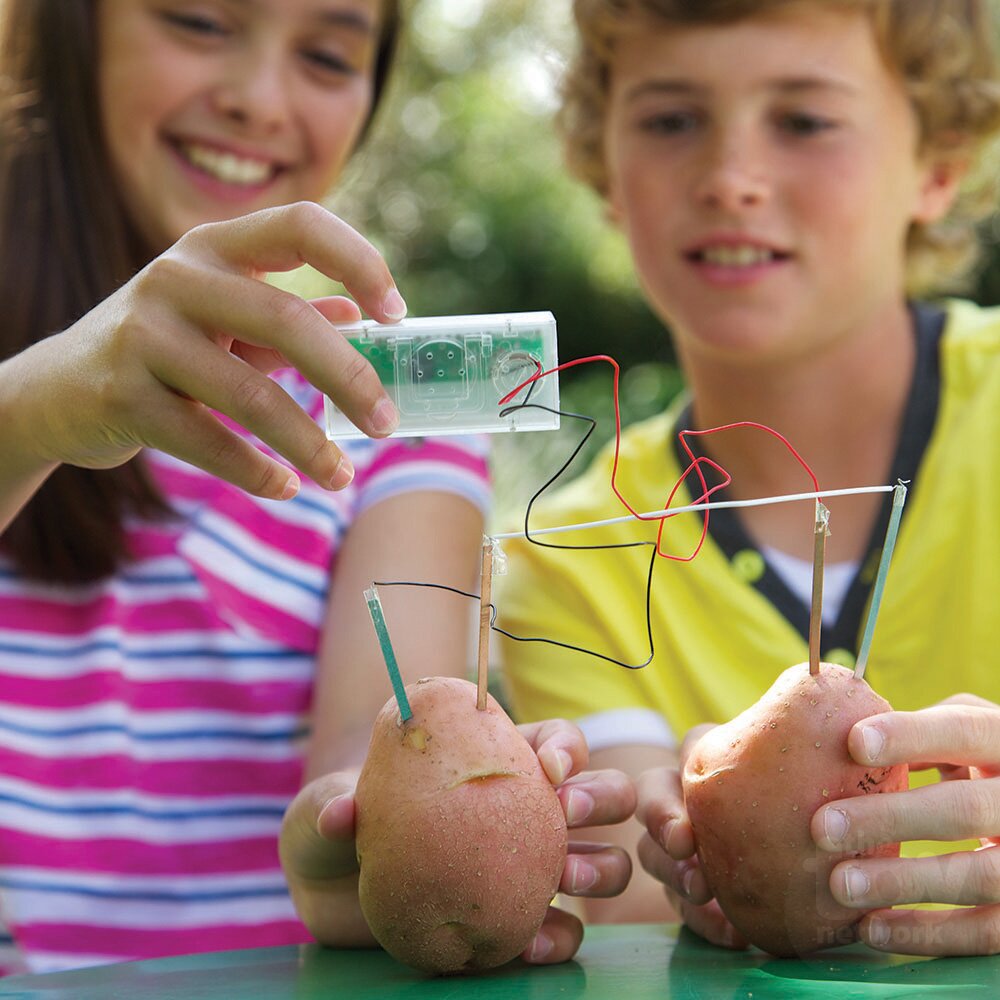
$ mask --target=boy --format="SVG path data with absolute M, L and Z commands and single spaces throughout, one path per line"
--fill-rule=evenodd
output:
M 582 47 L 568 80 L 563 118 L 571 164 L 605 199 L 611 216 L 626 234 L 644 293 L 671 333 L 690 392 L 665 414 L 627 431 L 616 483 L 635 510 L 658 510 L 687 463 L 677 448 L 677 430 L 756 420 L 785 434 L 815 470 L 823 490 L 912 481 L 866 677 L 898 711 L 879 717 L 864 733 L 879 762 L 939 763 L 951 777 L 990 776 L 1000 769 L 1000 706 L 1000 658 L 993 622 L 1000 580 L 1000 535 L 993 506 L 1000 483 L 1000 314 L 962 302 L 931 305 L 912 300 L 967 268 L 973 239 L 967 181 L 970 164 L 1000 124 L 992 29 L 985 0 L 576 0 Z M 556 647 L 507 642 L 504 651 L 514 709 L 524 720 L 555 714 L 575 719 L 588 735 L 593 764 L 641 774 L 639 817 L 649 831 L 638 852 L 648 873 L 592 919 L 665 919 L 661 880 L 686 923 L 716 943 L 741 944 L 705 889 L 680 793 L 677 751 L 685 732 L 700 722 L 727 720 L 758 698 L 783 668 L 806 659 L 814 513 L 809 503 L 713 512 L 707 544 L 691 563 L 657 560 L 652 585 L 653 662 L 633 672 Z M 547 636 L 637 664 L 648 655 L 644 615 L 648 548 L 574 552 L 509 542 L 510 584 L 500 598 L 500 624 L 519 636 Z M 988 904 L 999 897 L 994 851 L 962 852 L 946 864 L 930 859 L 844 863 L 833 871 L 830 887 L 839 901 L 868 912 L 860 936 L 875 948 L 923 954 L 979 953 L 1000 947 L 1000 918 Z M 823 806 L 812 822 L 818 848 L 834 850 L 838 824 L 856 841 L 986 838 L 999 832 L 987 817 L 1000 815 L 1000 789 L 994 780 L 954 780 L 916 790 Z M 821 658 L 853 664 L 888 515 L 887 493 L 831 499 Z M 730 498 L 767 497 L 812 489 L 801 468 L 773 438 L 745 427 L 694 440 L 733 475 Z M 536 509 L 533 526 L 587 522 L 623 513 L 611 492 L 609 451 L 585 475 Z M 578 546 L 656 538 L 657 522 L 631 523 L 557 539 Z M 687 515 L 666 522 L 665 549 L 683 555 L 695 549 L 702 519 Z M 884 910 L 885 906 L 924 900 L 975 905 L 960 911 Z M 859 729 L 849 743 L 856 758 L 870 764 Z M 940 707 L 926 707 L 962 690 L 977 692 Z

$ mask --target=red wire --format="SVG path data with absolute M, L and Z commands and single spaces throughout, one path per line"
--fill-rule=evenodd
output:
M 783 434 L 769 426 L 751 421 L 739 421 L 701 430 L 683 429 L 678 434 L 679 442 L 691 461 L 671 490 L 661 509 L 667 510 L 678 490 L 692 471 L 696 471 L 702 490 L 702 494 L 692 501 L 695 505 L 707 502 L 713 494 L 729 485 L 732 480 L 731 475 L 720 465 L 706 456 L 695 457 L 686 437 L 707 435 L 742 427 L 749 427 L 765 431 L 779 440 L 801 465 L 812 481 L 816 494 L 820 491 L 817 478 L 808 464 Z M 613 367 L 613 394 L 615 421 L 615 445 L 610 488 L 633 517 L 639 520 L 659 520 L 656 544 L 658 555 L 676 561 L 691 561 L 698 555 L 707 537 L 709 521 L 709 508 L 704 508 L 702 530 L 698 543 L 690 556 L 679 556 L 663 551 L 661 543 L 666 520 L 677 513 L 647 516 L 635 511 L 618 489 L 616 479 L 619 461 L 621 430 L 619 387 L 620 367 L 614 359 L 606 355 L 595 355 L 566 362 L 544 372 L 539 363 L 537 371 L 503 397 L 497 405 L 502 406 L 510 402 L 522 389 L 546 376 L 581 364 L 604 360 Z M 723 481 L 709 489 L 701 465 L 709 465 L 723 477 Z

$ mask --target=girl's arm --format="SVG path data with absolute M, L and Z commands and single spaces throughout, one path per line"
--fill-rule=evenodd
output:
M 354 946 L 373 942 L 357 901 L 358 870 L 354 845 L 354 785 L 366 753 L 373 719 L 392 691 L 362 592 L 375 580 L 406 580 L 442 583 L 478 593 L 483 529 L 481 514 L 467 500 L 444 493 L 422 492 L 381 501 L 357 518 L 337 559 L 314 701 L 314 732 L 307 760 L 306 784 L 287 811 L 280 841 L 282 862 L 298 912 L 315 938 L 332 946 Z M 437 590 L 403 587 L 379 590 L 395 653 L 405 683 L 430 675 L 467 676 L 474 657 L 469 630 L 478 617 L 478 603 Z M 535 749 L 568 814 L 580 812 L 569 807 L 585 801 L 589 810 L 570 826 L 619 823 L 630 816 L 635 804 L 634 787 L 622 772 L 587 772 L 587 747 L 579 729 L 562 721 L 522 726 L 522 732 Z M 583 866 L 588 869 L 584 894 L 594 896 L 619 893 L 627 883 L 631 867 L 626 853 L 616 848 L 571 844 L 561 891 L 571 892 Z M 553 907 L 525 958 L 544 963 L 568 960 L 578 948 L 584 931 L 579 919 Z
M 469 500 L 446 492 L 420 491 L 389 497 L 367 509 L 353 522 L 336 557 L 326 622 L 323 631 L 313 704 L 314 732 L 307 763 L 307 778 L 364 762 L 372 724 L 379 709 L 393 692 L 363 593 L 375 581 L 405 581 L 439 583 L 477 594 L 483 530 L 483 515 Z M 474 614 L 478 622 L 478 603 L 441 590 L 418 587 L 383 587 L 378 590 L 399 668 L 405 684 L 429 675 L 466 677 L 470 667 L 471 628 Z
M 68 329 L 44 339 L 0 366 L 0 531 L 56 466 L 63 462 L 93 469 L 121 465 L 144 447 L 154 447 L 185 460 L 262 497 L 283 498 L 295 493 L 299 480 L 289 469 L 227 430 L 211 411 L 219 411 L 251 431 L 322 486 L 339 489 L 350 480 L 352 469 L 314 421 L 267 376 L 277 368 L 291 365 L 336 401 L 361 430 L 382 437 L 396 427 L 396 413 L 373 369 L 330 325 L 359 319 L 358 305 L 338 296 L 311 303 L 259 280 L 269 271 L 289 270 L 305 262 L 344 284 L 368 313 L 384 323 L 400 319 L 406 311 L 383 259 L 358 233 L 317 204 L 300 203 L 196 228 Z

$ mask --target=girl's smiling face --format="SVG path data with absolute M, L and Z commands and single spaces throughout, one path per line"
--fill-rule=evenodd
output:
M 938 217 L 949 206 L 955 180 L 920 156 L 916 120 L 900 80 L 883 63 L 867 15 L 808 6 L 793 7 L 779 15 L 708 26 L 645 26 L 616 39 L 605 127 L 609 209 L 627 234 L 639 276 L 651 303 L 674 331 L 682 356 L 740 361 L 794 359 L 814 352 L 846 329 L 861 330 L 892 302 L 898 308 L 904 295 L 905 241 L 910 222 Z
M 299 200 L 318 200 L 328 191 L 358 140 L 372 105 L 372 76 L 379 37 L 380 0 L 100 0 L 97 6 L 98 82 L 103 127 L 111 162 L 134 220 L 154 251 L 165 249 L 193 226 Z

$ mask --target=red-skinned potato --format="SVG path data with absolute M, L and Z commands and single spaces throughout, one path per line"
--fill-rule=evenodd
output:
M 823 662 L 817 675 L 810 675 L 807 663 L 786 669 L 758 702 L 725 725 L 712 728 L 696 743 L 684 766 L 683 781 L 685 802 L 695 835 L 699 860 L 709 886 L 730 922 L 753 944 L 777 956 L 801 955 L 856 940 L 856 926 L 864 913 L 840 906 L 828 891 L 831 868 L 848 857 L 899 855 L 899 844 L 884 845 L 872 850 L 832 854 L 817 849 L 810 834 L 810 819 L 822 804 L 853 796 L 906 789 L 908 778 L 907 766 L 869 767 L 857 764 L 848 754 L 847 735 L 856 721 L 891 709 L 888 703 L 848 669 Z
M 497 702 L 488 696 L 486 710 L 477 710 L 477 686 L 458 678 L 429 677 L 406 687 L 413 717 L 402 724 L 395 697 L 385 704 L 376 719 L 369 750 L 356 790 L 360 905 L 373 934 L 385 950 L 403 963 L 436 974 L 478 971 L 498 966 L 517 956 L 530 944 L 558 887 L 567 854 L 567 830 L 562 807 L 535 754 Z

